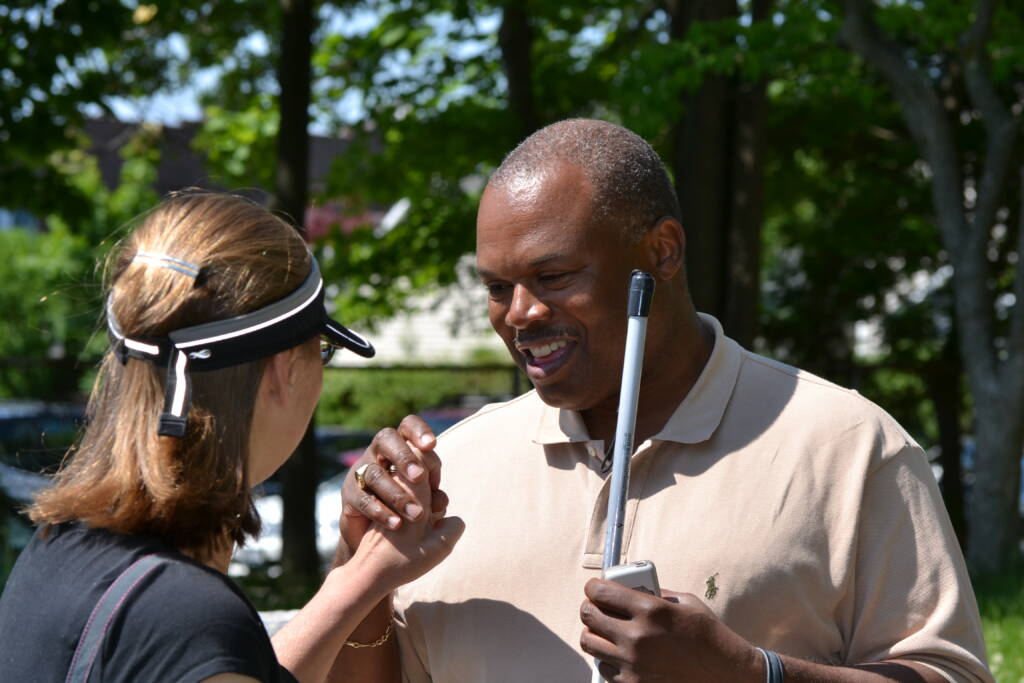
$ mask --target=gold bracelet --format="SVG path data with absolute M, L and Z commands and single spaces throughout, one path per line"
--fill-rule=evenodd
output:
M 382 636 L 370 643 L 363 643 L 355 641 L 346 640 L 344 644 L 346 646 L 354 648 L 375 648 L 381 646 L 389 640 L 391 636 L 393 628 L 393 622 L 391 622 Z

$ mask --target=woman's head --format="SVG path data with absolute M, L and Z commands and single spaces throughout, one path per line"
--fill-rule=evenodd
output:
M 226 367 L 189 372 L 191 401 L 186 408 L 187 427 L 180 438 L 159 435 L 161 413 L 164 409 L 167 369 L 148 360 L 108 352 L 102 363 L 89 404 L 90 424 L 75 455 L 57 477 L 56 484 L 39 496 L 31 512 L 36 522 L 51 523 L 75 519 L 123 533 L 152 533 L 165 537 L 177 547 L 205 555 L 227 536 L 237 541 L 260 527 L 248 496 L 249 440 L 256 397 L 271 355 Z M 149 212 L 111 254 L 107 271 L 108 311 L 121 335 L 130 339 L 166 339 L 171 332 L 248 313 L 285 298 L 302 284 L 312 269 L 312 257 L 297 231 L 259 205 L 234 195 L 197 192 L 171 196 Z M 289 357 L 316 359 L 315 331 L 291 350 Z

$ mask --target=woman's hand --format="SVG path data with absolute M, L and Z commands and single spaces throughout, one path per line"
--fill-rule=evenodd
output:
M 408 520 L 396 529 L 374 523 L 364 534 L 352 559 L 351 563 L 375 577 L 378 587 L 389 591 L 413 580 L 430 570 L 448 556 L 465 529 L 464 521 L 457 517 L 445 517 L 437 520 L 436 515 L 421 514 L 412 520 Z M 393 477 L 390 484 L 403 490 L 403 495 L 411 499 L 424 509 L 428 509 L 431 495 L 436 495 L 436 490 L 432 491 L 428 477 L 420 477 L 415 481 L 411 481 L 399 470 Z M 392 477 L 385 469 L 384 477 Z
M 390 639 L 380 647 L 360 649 L 360 674 L 352 674 L 342 653 L 352 657 L 355 650 L 344 647 L 346 640 L 372 614 L 373 627 L 369 637 L 360 636 L 360 642 L 369 642 L 386 632 L 391 616 L 389 595 L 395 588 L 420 576 L 444 559 L 451 551 L 465 528 L 461 519 L 447 518 L 434 522 L 429 514 L 422 514 L 395 530 L 374 523 L 360 538 L 356 552 L 348 561 L 332 569 L 317 594 L 273 639 L 279 661 L 300 680 L 324 681 L 335 664 L 345 670 L 345 680 L 382 680 L 382 676 L 398 676 L 396 644 Z M 421 476 L 412 481 L 399 472 L 389 484 L 401 489 L 403 496 L 428 510 L 431 491 L 429 476 Z
M 344 561 L 358 547 L 363 536 L 373 522 L 390 529 L 401 528 L 403 521 L 416 521 L 426 517 L 443 518 L 448 502 L 447 496 L 439 489 L 441 461 L 433 450 L 436 444 L 436 437 L 424 420 L 418 416 L 410 415 L 403 419 L 397 430 L 388 428 L 378 432 L 364 454 L 352 467 L 343 485 L 342 492 L 343 503 L 340 529 L 345 548 L 339 547 L 339 563 Z M 413 484 L 425 481 L 429 484 L 429 495 L 419 501 L 408 489 L 398 485 L 388 470 L 389 465 L 394 465 L 402 478 Z M 365 490 L 359 487 L 355 473 L 362 465 L 367 465 L 364 474 Z

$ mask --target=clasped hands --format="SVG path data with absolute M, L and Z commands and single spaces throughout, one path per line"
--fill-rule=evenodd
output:
M 580 615 L 584 628 L 580 641 L 583 651 L 601 660 L 600 671 L 605 680 L 616 683 L 685 680 L 700 681 L 762 682 L 766 673 L 760 653 L 749 643 L 730 629 L 695 595 L 663 590 L 660 598 L 608 581 L 594 578 L 585 583 Z M 346 478 L 342 491 L 343 505 L 340 523 L 342 539 L 352 552 L 373 523 L 393 531 L 410 524 L 422 525 L 427 514 L 431 524 L 441 524 L 448 506 L 448 496 L 440 489 L 441 462 L 434 450 L 437 439 L 428 425 L 419 416 L 407 416 L 396 429 L 381 430 Z M 363 465 L 362 476 L 364 486 L 360 486 L 354 473 Z M 397 469 L 393 476 L 388 470 L 391 464 Z
M 456 517 L 445 517 L 448 497 L 438 488 L 440 480 L 440 460 L 434 452 L 435 437 L 421 417 L 408 416 L 397 430 L 386 429 L 379 432 L 369 447 L 351 469 L 342 486 L 342 513 L 339 522 L 341 536 L 334 564 L 340 565 L 360 557 L 369 562 L 387 592 L 422 575 L 448 555 L 464 531 L 463 521 Z M 357 470 L 363 485 L 357 483 Z

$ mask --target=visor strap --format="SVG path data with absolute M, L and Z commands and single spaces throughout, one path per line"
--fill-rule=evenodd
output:
M 180 438 L 185 436 L 187 417 L 189 411 L 191 389 L 188 368 L 188 354 L 177 348 L 173 348 L 168 368 L 164 410 L 160 417 L 158 435 Z
M 122 366 L 127 364 L 129 357 L 129 352 L 123 338 L 116 340 L 112 347 L 112 350 L 115 356 Z

